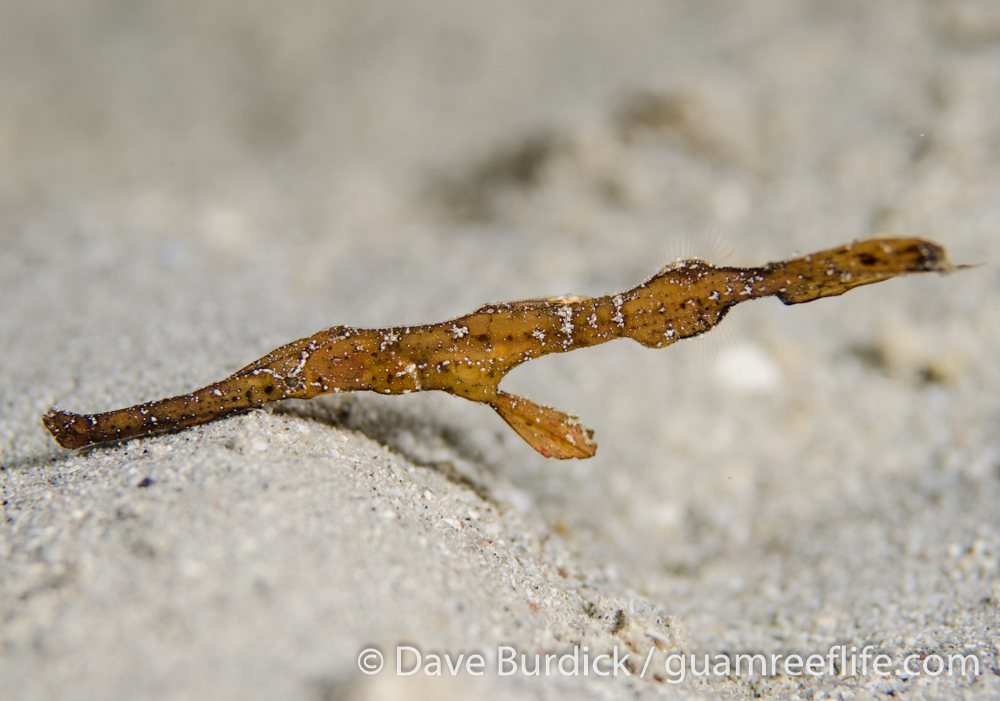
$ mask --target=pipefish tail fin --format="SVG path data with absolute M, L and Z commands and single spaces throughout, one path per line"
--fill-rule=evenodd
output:
M 592 439 L 593 432 L 582 425 L 577 418 L 548 407 L 543 406 L 521 397 L 498 391 L 495 396 L 489 403 L 495 410 L 528 444 L 545 457 L 564 459 L 576 458 L 581 459 L 592 457 L 596 453 L 597 445 Z
M 769 264 L 761 269 L 775 289 L 775 294 L 787 305 L 803 303 L 824 297 L 840 295 L 853 288 L 886 280 L 906 274 L 925 272 L 949 273 L 956 269 L 948 260 L 944 248 L 932 242 L 915 238 L 877 238 L 857 242 L 783 262 Z
M 76 449 L 104 443 L 116 442 L 139 436 L 146 436 L 196 425 L 234 413 L 242 408 L 223 407 L 214 409 L 206 407 L 207 411 L 191 411 L 181 414 L 187 407 L 187 401 L 194 395 L 185 395 L 125 409 L 97 414 L 80 414 L 52 409 L 42 417 L 42 422 L 60 446 L 67 449 Z
M 121 441 L 139 435 L 150 435 L 174 429 L 172 425 L 166 424 L 161 427 L 143 425 L 132 418 L 129 414 L 129 410 L 123 410 L 101 414 L 80 414 L 52 409 L 42 417 L 42 422 L 60 446 L 67 449 L 77 449 L 105 443 Z
M 97 414 L 80 414 L 52 409 L 42 417 L 42 422 L 61 446 L 70 450 L 100 443 L 121 441 L 138 436 L 144 436 L 198 425 L 258 406 L 267 401 L 268 387 L 272 385 L 272 375 L 266 374 L 237 375 L 187 394 Z
M 53 408 L 41 418 L 43 423 L 61 447 L 69 449 L 84 447 L 92 443 L 89 430 L 89 423 L 83 415 L 62 411 L 58 411 Z

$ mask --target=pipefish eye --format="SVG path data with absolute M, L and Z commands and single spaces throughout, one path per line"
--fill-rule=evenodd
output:
M 290 376 L 285 378 L 285 383 L 290 387 L 296 387 L 299 383 L 299 378 Z

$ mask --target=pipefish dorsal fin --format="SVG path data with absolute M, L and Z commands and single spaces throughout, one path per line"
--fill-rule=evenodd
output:
M 502 310 L 507 311 L 530 311 L 543 309 L 581 302 L 593 298 L 583 295 L 563 295 L 551 297 L 529 299 L 510 302 L 496 302 L 487 304 L 474 311 L 473 315 L 481 313 L 495 313 Z

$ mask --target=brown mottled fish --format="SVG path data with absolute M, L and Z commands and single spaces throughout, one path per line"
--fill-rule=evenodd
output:
M 790 305 L 842 294 L 852 288 L 910 273 L 953 271 L 942 247 L 925 240 L 909 238 L 877 238 L 755 268 L 718 267 L 699 259 L 677 261 L 628 291 L 596 298 L 572 296 L 488 304 L 465 316 L 433 325 L 364 329 L 336 326 L 277 349 L 225 379 L 189 394 L 90 416 L 51 410 L 42 419 L 61 447 L 76 448 L 197 425 L 284 398 L 308 399 L 321 394 L 364 390 L 393 395 L 435 389 L 489 405 L 525 440 L 543 456 L 563 459 L 592 457 L 597 449 L 591 433 L 577 418 L 497 389 L 500 381 L 513 368 L 536 357 L 592 346 L 619 338 L 630 338 L 649 348 L 659 348 L 709 331 L 739 302 L 773 295 Z

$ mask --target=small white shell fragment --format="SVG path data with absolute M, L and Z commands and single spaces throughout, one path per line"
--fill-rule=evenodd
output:
M 781 372 L 778 366 L 765 351 L 757 345 L 747 344 L 739 347 L 725 350 L 720 353 L 713 369 L 714 379 L 725 388 L 738 392 L 751 394 L 773 391 L 781 382 Z

